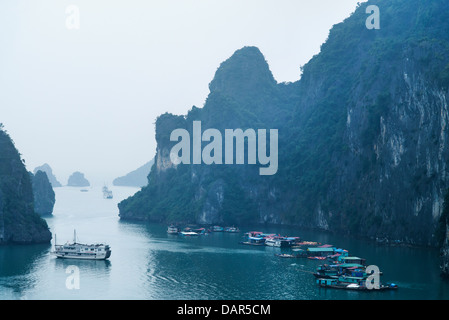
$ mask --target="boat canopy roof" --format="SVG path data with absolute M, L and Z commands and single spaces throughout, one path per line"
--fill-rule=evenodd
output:
M 318 247 L 314 248 L 308 248 L 307 251 L 312 252 L 332 252 L 335 250 L 332 248 L 321 248 Z
M 363 268 L 364 266 L 359 264 L 351 263 L 344 263 L 342 264 L 336 265 L 337 267 L 344 268 L 351 268 L 355 267 L 359 268 Z
M 363 280 L 366 278 L 362 277 L 348 276 L 343 276 L 338 279 L 342 279 L 357 280 Z

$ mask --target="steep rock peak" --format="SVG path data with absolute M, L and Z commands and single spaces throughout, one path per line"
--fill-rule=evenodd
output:
M 52 169 L 49 164 L 46 163 L 41 166 L 35 168 L 33 172 L 35 174 L 39 171 L 45 172 L 50 183 L 51 183 L 52 187 L 62 187 L 61 183 L 59 182 L 53 173 Z
M 270 70 L 268 64 L 263 55 L 257 47 L 246 46 L 238 50 L 228 59 L 220 65 L 215 74 L 214 79 L 210 82 L 209 87 L 211 93 L 218 92 L 238 100 L 251 98 L 252 95 L 257 95 L 261 90 L 273 88 L 277 83 Z

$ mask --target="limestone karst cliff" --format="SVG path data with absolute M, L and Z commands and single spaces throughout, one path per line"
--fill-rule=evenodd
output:
M 45 172 L 49 181 L 51 184 L 53 188 L 60 187 L 63 185 L 58 181 L 56 177 L 53 173 L 52 169 L 49 164 L 46 163 L 42 165 L 35 168 L 33 172 L 35 174 L 39 171 Z
M 209 86 L 210 94 L 202 108 L 193 107 L 185 116 L 162 114 L 156 121 L 157 156 L 150 175 L 150 183 L 134 196 L 119 203 L 121 219 L 145 219 L 159 221 L 187 221 L 199 223 L 281 223 L 328 230 L 341 233 L 417 244 L 436 245 L 435 233 L 442 210 L 444 194 L 449 186 L 448 168 L 449 152 L 448 110 L 449 90 L 449 7 L 448 1 L 400 0 L 362 2 L 350 17 L 333 27 L 320 52 L 303 67 L 301 79 L 293 83 L 276 83 L 261 52 L 255 47 L 243 47 L 221 64 Z M 214 128 L 222 131 L 236 128 L 279 129 L 279 170 L 274 176 L 260 176 L 255 165 L 236 165 L 174 164 L 170 159 L 170 151 L 175 142 L 169 140 L 173 129 L 182 128 L 192 133 L 192 121 L 201 121 L 203 129 Z M 364 25 L 367 18 L 366 7 L 373 4 L 379 7 L 382 21 L 380 29 L 369 29 Z
M 0 244 L 17 243 L 25 244 L 34 243 L 49 243 L 52 237 L 47 224 L 34 210 L 34 199 L 30 174 L 26 169 L 18 152 L 8 134 L 2 128 L 0 123 Z

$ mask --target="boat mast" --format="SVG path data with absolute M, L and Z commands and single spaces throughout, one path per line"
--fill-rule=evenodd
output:
M 74 229 L 74 234 L 73 243 L 76 243 L 76 229 Z

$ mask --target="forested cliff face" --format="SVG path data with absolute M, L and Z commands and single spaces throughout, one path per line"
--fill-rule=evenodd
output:
M 442 0 L 385 0 L 362 3 L 349 18 L 333 27 L 319 54 L 303 67 L 301 79 L 293 84 L 276 83 L 263 56 L 257 48 L 246 47 L 239 50 L 219 67 L 210 85 L 210 93 L 203 108 L 193 107 L 186 116 L 162 115 L 156 121 L 157 156 L 149 177 L 149 185 L 132 197 L 119 204 L 120 218 L 165 221 L 185 221 L 201 223 L 274 223 L 291 224 L 380 239 L 399 240 L 409 243 L 431 245 L 436 244 L 435 235 L 449 181 L 447 164 L 449 159 L 448 112 L 449 89 L 449 2 Z M 223 131 L 228 128 L 279 129 L 279 169 L 274 176 L 259 176 L 258 165 L 238 165 L 172 164 L 169 151 L 176 142 L 170 141 L 170 133 L 177 128 L 183 128 L 192 133 L 192 121 L 201 121 L 202 129 L 213 128 Z M 380 29 L 366 29 L 366 6 L 375 4 L 380 8 Z
M 41 243 L 50 242 L 51 238 L 51 233 L 46 223 L 34 210 L 34 200 L 30 173 L 27 172 L 18 152 L 8 134 L 2 130 L 0 124 L 0 244 L 11 243 Z

